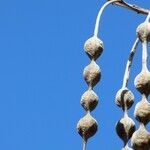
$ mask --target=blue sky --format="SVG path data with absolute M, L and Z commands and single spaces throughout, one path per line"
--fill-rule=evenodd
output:
M 77 0 L 73 1 L 67 0 L 28 0 L 24 1 L 18 0 L 1 0 L 0 3 L 0 68 L 0 116 L 1 120 L 0 127 L 0 150 L 57 150 L 61 149 L 66 150 L 82 150 L 82 140 L 76 131 L 76 125 L 79 119 L 86 114 L 80 104 L 80 96 L 86 91 L 87 86 L 82 76 L 83 69 L 90 61 L 84 52 L 83 47 L 85 40 L 89 38 L 93 33 L 95 21 L 98 12 L 104 1 L 93 0 L 89 1 L 85 0 Z M 99 129 L 96 135 L 90 139 L 87 148 L 88 150 L 101 149 L 105 150 L 114 149 L 121 149 L 122 145 L 122 141 L 118 137 L 115 132 L 115 123 L 122 117 L 123 113 L 114 103 L 114 98 L 117 91 L 121 86 L 124 71 L 129 52 L 136 37 L 135 31 L 138 24 L 145 20 L 146 16 L 137 14 L 128 10 L 114 6 L 110 6 L 103 15 L 99 34 L 104 43 L 105 48 L 103 53 L 97 62 L 100 66 L 102 71 L 102 78 L 100 82 L 95 88 L 96 93 L 100 96 L 100 100 L 98 105 L 92 114 L 99 123 Z M 135 95 L 135 104 L 139 101 L 141 97 L 139 93 L 135 89 L 133 83 L 134 78 L 141 71 L 141 45 L 139 47 L 136 54 L 131 72 L 131 77 L 129 81 L 129 87 Z M 150 9 L 150 3 L 147 1 L 128 0 L 128 1 Z M 133 114 L 134 104 L 129 113 L 133 119 Z

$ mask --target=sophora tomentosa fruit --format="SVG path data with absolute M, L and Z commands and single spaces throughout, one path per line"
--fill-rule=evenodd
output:
M 150 120 L 150 104 L 147 100 L 145 96 L 143 96 L 141 101 L 137 103 L 134 114 L 136 118 L 139 122 L 144 124 L 145 126 Z
M 128 141 L 129 141 L 132 135 L 135 131 L 135 124 L 133 120 L 128 116 L 127 110 L 133 105 L 134 101 L 134 96 L 130 90 L 126 87 L 121 88 L 118 92 L 117 92 L 115 101 L 118 106 L 121 107 L 124 112 L 124 114 L 123 118 L 122 118 L 117 122 L 116 127 L 116 131 L 119 137 L 123 140 L 124 144 L 123 150 L 124 148 L 124 150 L 129 149 L 128 145 Z
M 138 26 L 136 31 L 139 38 L 143 43 L 145 40 L 150 41 L 150 23 L 148 21 L 144 21 L 146 22 L 142 23 Z
M 135 43 L 134 43 L 130 53 L 129 58 L 127 62 L 125 71 L 123 79 L 122 87 L 121 88 L 117 93 L 116 95 L 115 102 L 117 106 L 121 107 L 124 112 L 124 116 L 117 122 L 116 127 L 116 131 L 119 137 L 122 139 L 124 143 L 124 148 L 123 146 L 122 150 L 132 150 L 129 147 L 128 143 L 130 139 L 131 138 L 133 133 L 134 133 L 136 128 L 135 129 L 135 124 L 133 120 L 128 116 L 128 109 L 133 105 L 134 101 L 134 96 L 130 89 L 129 91 L 128 87 L 128 82 L 129 78 L 130 70 L 132 63 L 133 58 L 136 51 L 137 46 L 140 40 L 136 39 Z
M 134 102 L 134 96 L 132 92 L 126 87 L 124 88 L 122 88 L 117 92 L 115 100 L 116 104 L 123 109 L 125 109 L 125 106 L 128 110 L 133 104 Z
M 98 125 L 96 120 L 91 116 L 90 112 L 94 110 L 98 103 L 99 99 L 97 95 L 93 90 L 94 86 L 98 83 L 101 77 L 101 71 L 99 66 L 95 62 L 98 57 L 102 54 L 103 50 L 103 42 L 97 37 L 94 36 L 90 38 L 85 42 L 84 47 L 86 53 L 89 57 L 91 61 L 89 65 L 86 66 L 83 72 L 83 75 L 88 87 L 87 91 L 82 95 L 80 103 L 85 110 L 86 111 L 86 115 L 82 118 L 79 121 L 77 125 L 77 130 L 80 135 L 83 139 L 84 141 L 83 145 L 83 149 L 85 149 L 87 141 L 87 140 L 95 134 L 98 128 Z
M 142 70 L 141 73 L 138 74 L 135 79 L 134 83 L 137 90 L 142 94 L 149 95 L 150 93 L 150 72 L 146 70 L 147 71 Z
M 80 102 L 83 107 L 86 111 L 90 111 L 90 113 L 93 109 L 94 110 L 98 103 L 99 98 L 98 97 L 96 93 L 92 90 L 89 90 L 87 91 L 82 95 L 81 100 Z
M 137 34 L 142 44 L 142 68 L 141 72 L 137 75 L 134 82 L 136 89 L 140 92 L 142 96 L 142 100 L 139 102 L 137 104 L 135 108 L 134 115 L 137 120 L 140 124 L 139 129 L 133 134 L 131 142 L 134 150 L 150 150 L 150 134 L 146 129 L 146 125 L 149 123 L 150 119 L 150 104 L 147 99 L 150 93 L 150 73 L 147 66 L 148 58 L 147 46 L 149 41 L 150 41 L 150 21 L 149 23 L 150 16 L 150 12 L 145 22 L 141 24 L 137 27 Z
M 90 114 L 89 112 L 88 114 L 85 115 L 87 116 L 85 116 L 79 120 L 78 124 L 77 125 L 78 132 L 82 137 L 85 141 L 86 141 L 96 133 L 98 126 L 96 121 Z
M 103 42 L 98 38 L 94 36 L 90 38 L 85 42 L 85 43 L 84 47 L 85 51 L 90 58 L 90 59 L 94 59 L 95 60 L 102 54 L 103 50 Z

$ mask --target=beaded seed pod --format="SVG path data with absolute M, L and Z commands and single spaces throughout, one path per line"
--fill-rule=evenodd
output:
M 83 75 L 86 82 L 88 86 L 88 90 L 82 95 L 80 103 L 82 105 L 86 112 L 86 115 L 78 121 L 77 128 L 79 134 L 80 134 L 83 139 L 83 150 L 86 150 L 86 146 L 87 140 L 95 134 L 97 130 L 98 126 L 96 120 L 91 116 L 90 112 L 94 110 L 98 103 L 98 99 L 99 99 L 97 95 L 93 90 L 93 88 L 99 81 L 101 77 L 101 71 L 99 66 L 95 62 L 102 53 L 103 51 L 103 43 L 98 37 L 98 32 L 100 20 L 103 12 L 108 5 L 114 2 L 119 1 L 117 0 L 112 0 L 110 1 L 105 3 L 101 8 L 98 13 L 96 20 L 93 37 L 89 38 L 85 43 L 84 45 L 84 49 L 86 53 L 89 57 L 91 61 L 89 65 L 86 66 L 83 72 Z
M 147 99 L 150 93 L 150 73 L 147 67 L 147 57 L 148 59 L 147 51 L 147 47 L 148 43 L 150 40 L 150 24 L 149 20 L 150 16 L 150 12 L 145 22 L 139 25 L 137 29 L 137 34 L 139 38 L 142 43 L 142 70 L 136 77 L 134 82 L 136 89 L 140 92 L 142 96 L 142 100 L 138 103 L 137 104 L 135 108 L 134 115 L 136 119 L 140 124 L 140 125 L 139 129 L 135 132 L 134 133 L 132 137 L 132 146 L 134 150 L 149 150 L 150 148 L 150 133 L 146 130 L 146 126 L 150 120 L 150 104 Z
M 116 131 L 119 137 L 123 140 L 124 144 L 124 146 L 122 150 L 128 150 L 130 149 L 128 145 L 128 143 L 132 135 L 135 131 L 135 124 L 133 120 L 128 116 L 128 109 L 133 105 L 134 101 L 134 96 L 132 92 L 127 88 L 128 84 L 129 77 L 130 71 L 131 66 L 134 55 L 136 51 L 137 46 L 139 42 L 139 38 L 138 40 L 137 38 L 131 50 L 129 58 L 127 63 L 126 66 L 123 82 L 122 87 L 117 93 L 116 95 L 115 102 L 117 106 L 121 107 L 124 112 L 124 116 L 117 122 L 116 127 Z
M 134 96 L 127 86 L 129 77 L 130 69 L 135 51 L 139 42 L 139 40 L 143 43 L 147 43 L 150 39 L 150 28 L 149 24 L 141 24 L 137 30 L 138 36 L 135 42 L 131 51 L 129 59 L 127 63 L 123 83 L 122 88 L 117 92 L 116 97 L 116 104 L 121 107 L 125 115 L 117 122 L 116 127 L 116 131 L 119 137 L 123 140 L 124 144 L 123 150 L 133 150 L 127 144 L 132 136 L 132 143 L 134 150 L 149 150 L 149 139 L 150 137 L 148 132 L 146 131 L 145 126 L 150 120 L 150 106 L 147 100 L 147 96 L 150 94 L 150 75 L 149 71 L 145 69 L 145 72 L 143 72 L 137 76 L 135 81 L 135 85 L 137 89 L 143 96 L 143 98 L 141 102 L 137 104 L 135 114 L 136 118 L 140 123 L 140 127 L 135 133 L 135 124 L 133 120 L 128 116 L 128 109 L 133 105 L 134 101 Z M 86 150 L 86 144 L 89 138 L 93 136 L 96 132 L 98 128 L 97 121 L 92 117 L 91 113 L 96 107 L 98 103 L 99 99 L 96 93 L 93 91 L 93 87 L 100 81 L 101 77 L 101 71 L 99 67 L 96 63 L 96 61 L 103 51 L 103 42 L 98 38 L 98 32 L 100 20 L 103 12 L 108 5 L 113 3 L 123 7 L 131 9 L 137 12 L 141 12 L 137 6 L 133 6 L 121 0 L 108 0 L 101 8 L 97 16 L 94 32 L 94 36 L 88 39 L 85 43 L 84 48 L 86 53 L 89 57 L 91 61 L 89 65 L 86 66 L 83 72 L 83 75 L 88 87 L 87 91 L 82 95 L 80 103 L 85 110 L 87 115 L 80 119 L 77 125 L 78 134 L 79 133 L 83 139 L 83 150 Z M 145 62 L 146 51 L 143 51 L 143 62 Z M 147 44 L 143 44 L 143 49 L 147 49 Z M 147 14 L 147 10 L 143 12 L 142 8 L 142 12 Z M 147 22 L 150 21 L 148 17 Z
M 96 37 L 90 37 L 85 43 L 84 48 L 86 53 L 89 57 L 91 61 L 89 65 L 86 66 L 83 72 L 83 75 L 86 82 L 88 86 L 88 90 L 82 95 L 80 103 L 82 105 L 86 112 L 86 115 L 82 118 L 79 121 L 77 125 L 77 130 L 83 139 L 83 150 L 87 149 L 86 148 L 86 146 L 87 140 L 95 134 L 98 128 L 98 125 L 96 120 L 91 116 L 90 112 L 94 110 L 98 103 L 98 99 L 99 99 L 97 95 L 93 90 L 93 88 L 99 81 L 101 77 L 101 71 L 99 67 L 96 63 L 95 60 L 102 54 L 103 50 L 103 44 L 101 40 Z

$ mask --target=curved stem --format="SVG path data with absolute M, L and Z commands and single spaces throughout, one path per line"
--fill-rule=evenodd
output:
M 146 22 L 150 22 L 150 11 L 145 21 Z
M 101 7 L 101 8 L 97 16 L 95 27 L 94 32 L 94 36 L 96 36 L 97 38 L 98 33 L 99 25 L 102 14 L 106 7 L 110 4 L 115 3 L 113 2 L 118 2 L 121 0 L 111 0 L 107 2 Z
M 147 65 L 148 58 L 147 45 L 148 44 L 147 40 L 144 40 L 142 43 L 143 50 L 142 55 L 142 69 L 143 71 L 147 71 L 148 70 Z
M 83 150 L 86 150 L 87 141 L 85 140 L 83 140 Z
M 124 111 L 124 118 L 127 117 L 128 117 L 128 113 L 127 106 Z
M 128 82 L 130 73 L 130 71 L 133 59 L 135 53 L 139 42 L 139 41 L 138 37 L 135 41 L 130 53 L 129 58 L 127 62 L 125 71 L 123 81 L 122 88 L 128 87 L 127 86 Z
M 143 47 L 142 56 L 142 69 L 143 71 L 147 71 L 149 69 L 147 68 L 148 56 L 147 48 L 148 42 L 146 38 L 143 42 L 142 40 L 142 49 Z M 150 22 L 150 11 L 146 19 L 145 18 L 145 22 Z

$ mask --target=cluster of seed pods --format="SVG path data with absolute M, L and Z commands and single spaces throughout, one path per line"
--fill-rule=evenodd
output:
M 150 104 L 147 99 L 150 93 L 150 73 L 147 67 L 147 46 L 150 39 L 150 12 L 145 22 L 140 25 L 137 29 L 137 33 L 138 37 L 135 42 L 131 50 L 129 58 L 127 63 L 125 72 L 123 82 L 121 89 L 117 92 L 115 101 L 118 106 L 121 107 L 124 113 L 123 117 L 117 122 L 116 127 L 116 131 L 119 137 L 123 140 L 124 144 L 123 150 L 133 150 L 129 146 L 129 141 L 131 138 L 131 145 L 134 150 L 150 150 L 150 133 L 146 130 L 145 126 L 150 120 Z M 89 65 L 85 67 L 83 74 L 85 80 L 88 86 L 87 91 L 82 95 L 81 100 L 81 104 L 86 111 L 86 115 L 80 119 L 77 125 L 77 130 L 83 139 L 83 150 L 86 150 L 86 146 L 88 139 L 94 135 L 97 131 L 98 127 L 97 121 L 92 117 L 91 112 L 94 110 L 98 103 L 99 99 L 97 95 L 93 90 L 93 88 L 99 81 L 101 77 L 101 72 L 99 67 L 96 63 L 96 61 L 103 51 L 103 42 L 97 37 L 98 35 L 99 23 L 103 12 L 108 5 L 122 0 L 110 0 L 105 3 L 101 8 L 98 14 L 96 21 L 94 32 L 94 36 L 88 39 L 85 43 L 84 48 L 86 53 L 89 57 L 91 61 Z M 138 91 L 142 94 L 142 99 L 136 106 L 134 114 L 136 119 L 139 121 L 140 125 L 139 129 L 136 130 L 134 121 L 128 116 L 128 112 L 129 108 L 133 105 L 134 101 L 134 96 L 132 92 L 128 88 L 128 83 L 131 65 L 137 46 L 140 41 L 141 41 L 143 47 L 142 62 L 142 69 L 141 73 L 136 76 L 135 81 L 135 86 Z
M 99 11 L 96 19 L 96 23 L 95 25 L 94 32 L 93 36 L 86 41 L 84 45 L 84 49 L 86 53 L 89 57 L 91 61 L 89 65 L 84 68 L 83 75 L 85 80 L 88 86 L 88 90 L 82 95 L 81 100 L 81 104 L 85 110 L 86 111 L 86 115 L 82 118 L 79 121 L 77 125 L 77 130 L 83 139 L 83 150 L 87 150 L 86 149 L 87 140 L 91 137 L 97 132 L 98 126 L 97 122 L 91 115 L 91 111 L 93 111 L 97 105 L 99 100 L 99 99 L 97 95 L 93 90 L 93 88 L 99 81 L 101 77 L 101 72 L 100 68 L 96 63 L 96 61 L 103 51 L 103 43 L 98 37 L 98 32 L 100 20 L 103 12 L 107 6 L 114 2 L 119 1 L 117 0 L 110 0 L 103 5 Z
M 95 62 L 98 57 L 102 54 L 103 48 L 103 44 L 101 40 L 94 36 L 93 36 L 85 42 L 84 48 L 91 61 L 89 65 L 85 67 L 83 74 L 85 80 L 88 86 L 88 90 L 82 95 L 81 100 L 81 104 L 85 110 L 86 111 L 86 115 L 78 121 L 77 128 L 79 134 L 80 134 L 83 139 L 83 150 L 87 149 L 86 148 L 86 144 L 88 139 L 93 136 L 96 132 L 98 127 L 97 121 L 91 116 L 90 112 L 94 110 L 98 103 L 99 98 L 98 98 L 97 94 L 93 91 L 93 87 L 98 83 L 101 77 L 101 71 L 99 67 Z
M 131 144 L 133 149 L 136 150 L 150 150 L 150 133 L 146 130 L 145 126 L 150 120 L 150 104 L 147 99 L 150 93 L 150 73 L 147 67 L 147 47 L 148 43 L 150 40 L 150 12 L 145 22 L 139 25 L 137 29 L 137 33 L 138 37 L 134 44 L 132 49 L 130 55 L 129 59 L 127 63 L 122 88 L 117 92 L 116 99 L 116 104 L 123 109 L 124 113 L 124 117 L 120 120 L 118 122 L 116 126 L 116 130 L 119 137 L 123 140 L 124 144 L 124 146 L 123 150 L 127 150 L 131 149 L 128 146 L 128 142 L 131 137 Z M 142 100 L 138 103 L 137 103 L 134 114 L 136 119 L 139 121 L 140 125 L 139 129 L 135 132 L 135 124 L 132 119 L 128 117 L 128 115 L 127 111 L 132 105 L 134 101 L 134 97 L 131 91 L 127 88 L 129 76 L 130 69 L 132 62 L 133 57 L 137 46 L 139 42 L 140 41 L 141 41 L 143 50 L 142 51 L 142 70 L 137 76 L 135 79 L 134 83 L 136 88 L 142 95 Z
M 134 96 L 130 90 L 129 90 L 127 86 L 128 86 L 129 75 L 130 73 L 130 69 L 134 55 L 136 51 L 137 46 L 139 42 L 139 38 L 138 40 L 137 38 L 131 50 L 129 58 L 127 63 L 125 72 L 123 81 L 122 88 L 117 92 L 115 101 L 118 106 L 121 107 L 124 112 L 124 116 L 117 122 L 116 127 L 116 131 L 119 137 L 123 140 L 124 144 L 124 146 L 122 150 L 128 150 L 130 149 L 128 145 L 128 143 L 132 135 L 135 131 L 135 124 L 133 120 L 128 116 L 128 109 L 133 105 L 134 101 Z
M 138 130 L 134 132 L 133 137 L 132 135 L 131 143 L 134 150 L 150 150 L 150 133 L 146 130 L 146 126 L 150 120 L 150 104 L 147 99 L 150 93 L 150 73 L 147 67 L 147 61 L 148 57 L 147 53 L 147 47 L 148 43 L 150 40 L 150 22 L 149 17 L 150 19 L 150 14 L 149 14 L 145 22 L 139 25 L 137 29 L 137 34 L 142 44 L 142 68 L 141 72 L 137 75 L 134 82 L 136 89 L 140 92 L 142 96 L 142 100 L 139 102 L 137 104 L 135 108 L 134 115 L 140 125 Z

